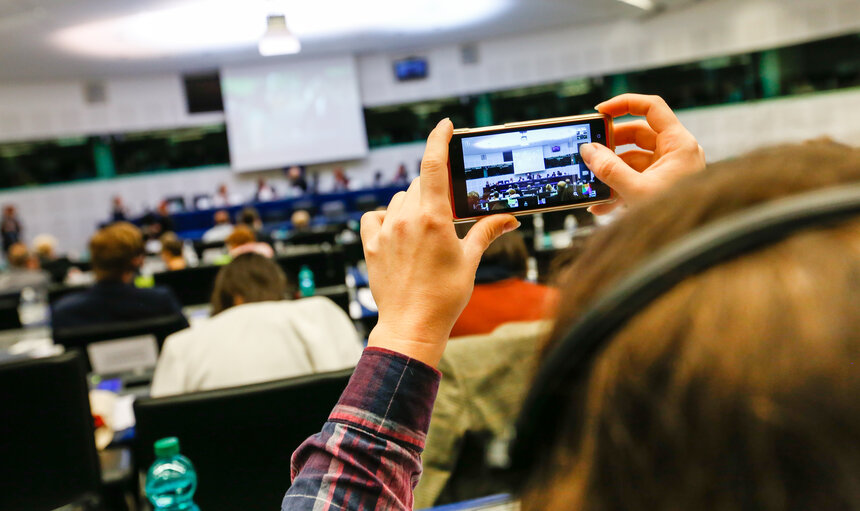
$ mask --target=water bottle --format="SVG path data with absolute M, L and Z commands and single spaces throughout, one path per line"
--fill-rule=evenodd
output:
M 192 500 L 197 484 L 197 476 L 192 464 L 189 459 L 180 454 L 178 438 L 174 437 L 167 437 L 154 442 L 154 447 L 156 459 L 149 469 L 145 481 L 145 492 L 155 511 L 199 511 L 198 507 Z
M 302 297 L 306 297 L 313 296 L 315 292 L 314 274 L 307 265 L 303 265 L 298 274 L 298 278 L 299 290 Z

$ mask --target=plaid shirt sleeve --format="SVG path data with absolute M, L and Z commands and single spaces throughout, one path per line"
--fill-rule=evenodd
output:
M 306 440 L 293 455 L 291 468 L 293 481 L 282 503 L 282 511 L 309 510 L 319 511 L 340 510 L 412 510 L 413 490 L 421 474 L 421 455 L 441 375 L 438 371 L 418 361 L 390 351 L 368 347 L 362 356 L 348 385 L 321 432 Z

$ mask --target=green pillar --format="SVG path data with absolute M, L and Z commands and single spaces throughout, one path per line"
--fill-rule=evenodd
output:
M 610 93 L 609 97 L 614 97 L 626 93 L 631 92 L 630 90 L 628 77 L 629 76 L 625 73 L 610 76 Z
M 109 178 L 115 176 L 116 174 L 115 164 L 110 145 L 103 141 L 98 139 L 94 141 L 93 148 L 93 156 L 97 178 Z
M 474 112 L 476 127 L 489 126 L 493 124 L 493 113 L 489 94 L 484 94 L 479 95 L 474 110 Z
M 763 95 L 764 98 L 778 97 L 781 93 L 780 76 L 781 76 L 779 55 L 776 50 L 769 50 L 761 53 L 759 65 L 759 77 L 761 82 Z

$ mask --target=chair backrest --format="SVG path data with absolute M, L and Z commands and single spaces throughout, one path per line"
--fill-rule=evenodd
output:
M 63 346 L 69 350 L 74 350 L 82 352 L 87 370 L 92 369 L 86 353 L 87 346 L 100 341 L 115 340 L 148 335 L 155 335 L 159 350 L 167 336 L 186 327 L 188 321 L 182 316 L 177 314 L 134 321 L 113 322 L 66 328 L 54 329 L 52 333 L 54 342 Z
M 212 265 L 205 265 L 196 267 L 158 273 L 153 274 L 155 285 L 162 285 L 170 288 L 183 306 L 206 304 L 210 301 L 216 276 L 221 267 Z
M 0 422 L 0 509 L 21 511 L 54 509 L 98 493 L 101 482 L 99 462 L 94 440 L 93 421 L 90 410 L 84 364 L 79 354 L 71 352 L 54 357 L 11 362 L 0 365 L 0 408 L 2 415 Z
M 277 257 L 276 261 L 284 271 L 290 283 L 295 285 L 298 281 L 297 276 L 302 266 L 307 266 L 313 272 L 316 287 L 337 286 L 346 284 L 346 262 L 343 248 L 339 246 L 321 247 L 317 250 L 310 250 L 300 253 Z
M 61 284 L 57 285 L 54 285 L 49 288 L 47 296 L 49 305 L 52 308 L 59 300 L 68 295 L 84 291 L 92 286 L 88 284 L 84 285 L 77 285 L 71 286 Z
M 145 471 L 153 460 L 153 441 L 173 435 L 179 438 L 182 452 L 192 461 L 198 473 L 198 489 L 194 500 L 200 508 L 211 511 L 245 509 L 277 509 L 290 483 L 290 459 L 293 452 L 307 437 L 319 432 L 347 383 L 352 369 L 239 387 L 160 398 L 139 399 L 134 404 L 136 422 L 135 459 L 139 470 Z
M 21 291 L 14 291 L 0 294 L 0 330 L 11 330 L 20 329 L 22 326 L 19 315 L 19 308 L 21 296 Z

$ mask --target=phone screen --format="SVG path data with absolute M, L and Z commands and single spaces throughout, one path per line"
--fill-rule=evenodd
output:
M 594 142 L 607 144 L 607 122 L 602 118 L 583 121 L 562 123 L 545 123 L 532 127 L 500 128 L 491 132 L 455 135 L 450 146 L 450 158 L 454 212 L 457 218 L 467 218 L 503 212 L 508 213 L 581 205 L 610 199 L 610 188 L 597 179 L 580 158 L 579 148 L 582 144 Z

